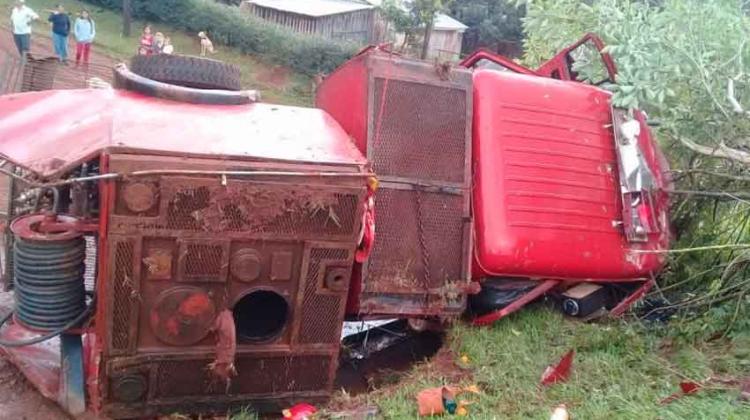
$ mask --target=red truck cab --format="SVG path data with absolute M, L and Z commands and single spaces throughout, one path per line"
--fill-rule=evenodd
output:
M 606 304 L 611 313 L 620 314 L 653 285 L 655 275 L 663 268 L 670 239 L 666 172 L 668 167 L 641 111 L 618 109 L 612 106 L 612 94 L 600 85 L 615 82 L 616 68 L 599 37 L 589 34 L 534 70 L 491 52 L 479 51 L 464 59 L 458 68 L 437 63 L 411 63 L 387 49 L 370 47 L 329 76 L 318 91 L 316 102 L 340 123 L 378 170 L 379 148 L 401 148 L 400 162 L 406 165 L 422 156 L 407 139 L 411 136 L 415 143 L 427 135 L 419 130 L 430 118 L 449 128 L 456 115 L 465 116 L 472 159 L 467 163 L 470 173 L 471 267 L 468 276 L 485 290 L 495 286 L 512 291 L 512 298 L 479 317 L 477 323 L 489 323 L 517 309 L 542 294 L 554 289 L 562 291 L 583 282 L 602 288 L 611 283 L 627 283 L 617 302 Z M 390 115 L 390 108 L 404 108 L 404 102 L 386 90 L 389 79 L 395 93 L 409 82 L 426 94 L 421 102 L 409 102 L 408 119 L 399 126 L 378 131 L 384 115 Z M 432 133 L 431 153 L 444 153 L 423 165 L 423 180 L 408 187 L 420 191 L 428 174 L 448 170 L 454 138 Z M 460 89 L 468 70 L 470 106 L 454 101 L 455 116 L 440 108 L 437 101 L 448 101 L 450 89 Z M 587 85 L 577 61 L 583 58 L 589 63 L 600 58 L 601 79 Z M 375 248 L 385 246 L 377 240 L 379 231 L 390 232 L 388 216 L 375 218 Z M 412 235 L 404 230 L 398 247 L 404 250 Z M 350 308 L 357 308 L 357 281 L 350 296 Z M 423 315 L 435 314 L 426 292 Z M 361 311 L 348 314 L 361 317 L 370 315 Z M 380 210 L 378 193 L 375 197 L 375 208 Z M 414 241 L 413 248 L 422 248 L 423 243 Z M 362 281 L 366 290 L 368 281 L 365 274 Z M 368 90 L 374 83 L 382 88 Z

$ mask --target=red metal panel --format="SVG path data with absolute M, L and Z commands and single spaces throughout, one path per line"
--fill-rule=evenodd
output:
M 63 173 L 85 159 L 96 156 L 102 150 L 244 159 L 262 159 L 286 161 L 361 165 L 366 161 L 336 121 L 323 111 L 317 109 L 265 104 L 204 106 L 158 99 L 120 90 L 66 90 L 0 96 L 0 156 L 47 178 Z
M 316 106 L 328 112 L 354 140 L 359 150 L 364 154 L 366 153 L 367 135 L 367 120 L 362 117 L 367 111 L 367 96 L 368 90 L 366 72 L 366 55 L 361 54 L 351 60 L 345 65 L 340 67 L 327 77 L 325 81 L 317 88 L 315 101 Z
M 429 63 L 406 59 L 378 49 L 370 49 L 347 63 L 325 80 L 318 94 L 318 105 L 330 112 L 355 139 L 362 149 L 366 140 L 366 153 L 381 184 L 374 197 L 376 210 L 375 239 L 371 255 L 362 270 L 355 270 L 348 308 L 350 315 L 369 316 L 423 316 L 457 314 L 463 310 L 469 275 L 471 240 L 470 230 L 471 136 L 472 106 L 471 73 L 464 69 L 443 69 Z M 367 89 L 366 107 L 362 107 L 361 90 L 362 85 Z M 345 95 L 350 89 L 354 90 L 353 98 Z
M 666 207 L 657 208 L 662 229 L 643 244 L 628 244 L 618 224 L 622 211 L 610 107 L 610 93 L 594 87 L 538 77 L 486 70 L 474 71 L 475 107 L 474 136 L 475 183 L 474 203 L 476 238 L 475 257 L 476 265 L 475 276 L 504 275 L 569 279 L 588 279 L 614 280 L 644 277 L 662 267 L 665 258 L 659 255 L 630 253 L 631 249 L 662 249 L 668 245 Z M 653 159 L 657 150 L 650 137 L 641 135 L 641 143 L 647 143 L 653 172 L 659 172 L 663 168 Z
M 245 178 L 221 178 L 195 174 L 191 176 L 168 175 L 114 181 L 106 200 L 111 210 L 108 227 L 111 265 L 107 273 L 108 286 L 99 304 L 104 309 L 103 334 L 110 348 L 102 359 L 103 370 L 99 387 L 104 412 L 111 416 L 136 417 L 171 412 L 177 407 L 185 413 L 225 412 L 237 405 L 254 404 L 253 409 L 278 411 L 278 405 L 302 401 L 321 401 L 331 392 L 340 348 L 340 336 L 349 282 L 367 194 L 366 179 L 359 177 L 306 178 L 268 177 L 261 180 Z M 286 305 L 277 327 L 254 336 L 244 334 L 250 324 L 274 323 L 272 308 L 259 315 L 234 315 L 237 331 L 235 362 L 238 373 L 228 384 L 213 375 L 210 366 L 216 356 L 217 338 L 211 331 L 216 314 L 222 310 L 237 311 L 246 297 L 260 291 L 274 294 Z M 272 162 L 248 162 L 114 154 L 109 168 L 121 172 L 158 168 L 225 169 L 252 170 L 262 166 L 279 171 L 315 165 Z M 351 167 L 337 167 L 342 172 L 351 173 Z

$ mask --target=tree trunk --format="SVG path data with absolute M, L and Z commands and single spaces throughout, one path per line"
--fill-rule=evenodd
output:
M 422 47 L 421 55 L 421 59 L 426 59 L 428 54 L 429 46 L 430 41 L 434 25 L 434 14 L 425 26 L 424 41 Z
M 123 0 L 122 2 L 123 28 L 122 32 L 125 37 L 129 37 L 131 34 L 131 23 L 132 19 L 131 14 L 131 0 Z

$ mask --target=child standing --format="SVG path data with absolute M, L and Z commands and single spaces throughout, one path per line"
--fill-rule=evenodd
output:
M 74 26 L 74 35 L 77 41 L 76 48 L 76 65 L 79 65 L 81 61 L 86 65 L 89 63 L 90 49 L 96 33 L 95 28 L 95 24 L 88 11 L 89 10 L 83 9 L 76 20 Z
M 151 55 L 152 51 L 152 47 L 154 40 L 154 38 L 152 34 L 150 25 L 144 26 L 144 29 L 140 41 L 138 52 L 139 55 Z

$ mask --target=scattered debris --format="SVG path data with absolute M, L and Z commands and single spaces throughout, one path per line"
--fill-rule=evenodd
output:
M 459 387 L 447 386 L 424 389 L 417 394 L 417 403 L 419 416 L 430 416 L 448 414 L 462 416 L 468 416 L 468 411 L 467 406 L 473 403 L 463 400 L 458 400 L 457 396 L 463 393 L 467 393 L 480 394 L 481 392 L 477 385 L 471 385 L 464 388 Z
M 703 387 L 699 383 L 691 381 L 682 381 L 679 385 L 681 390 L 663 399 L 660 403 L 663 405 L 668 404 L 686 395 L 694 394 L 699 391 Z
M 565 404 L 560 404 L 554 409 L 552 414 L 550 418 L 550 420 L 568 420 L 571 418 L 570 417 L 569 413 Z
M 333 412 L 327 412 L 327 418 L 334 420 L 342 419 L 349 420 L 366 420 L 378 418 L 379 410 L 377 406 L 371 406 L 367 405 L 367 406 L 360 407 L 348 410 Z
M 430 388 L 422 390 L 417 395 L 417 403 L 419 416 L 430 416 L 443 414 L 452 410 L 451 414 L 455 413 L 457 406 L 454 396 L 458 393 L 458 389 L 453 387 L 444 386 L 442 387 Z
M 575 351 L 571 349 L 560 360 L 556 366 L 548 366 L 543 373 L 541 380 L 541 385 L 548 386 L 559 382 L 563 382 L 567 380 L 570 374 Z
M 318 411 L 315 407 L 309 404 L 305 403 L 300 403 L 282 411 L 283 419 L 300 420 L 309 420 Z

